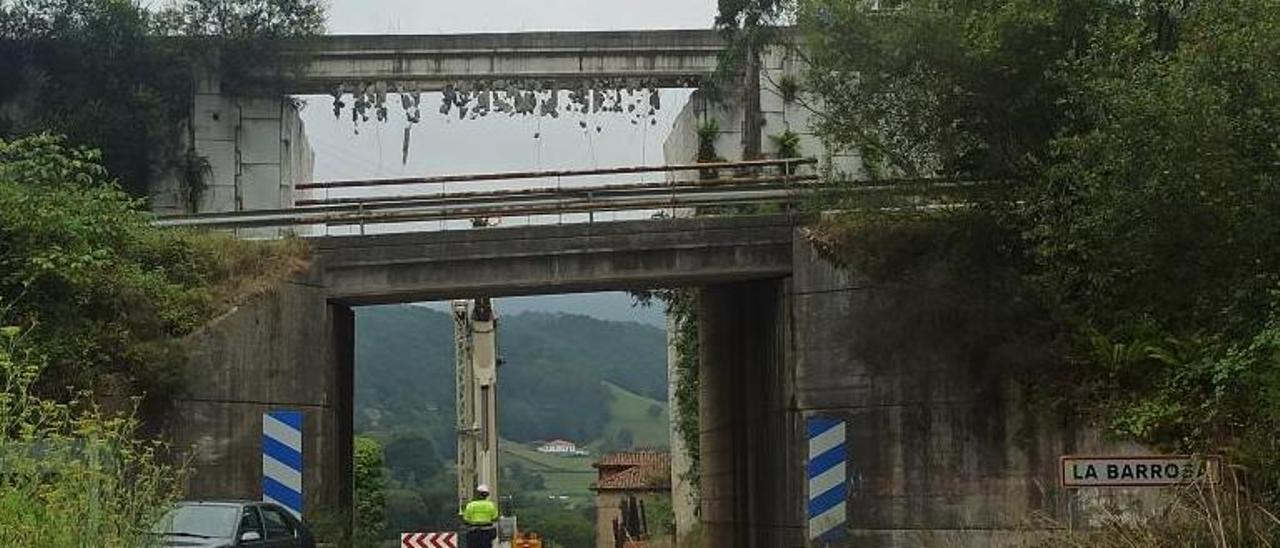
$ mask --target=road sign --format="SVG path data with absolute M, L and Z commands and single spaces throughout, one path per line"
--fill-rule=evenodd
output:
M 429 533 L 401 533 L 401 548 L 458 548 L 457 533 L 453 532 L 439 533 L 441 532 L 433 532 Z
M 808 441 L 807 477 L 808 481 L 808 536 L 811 541 L 829 542 L 842 536 L 847 519 L 846 504 L 848 489 L 846 463 L 847 459 L 845 421 L 830 417 L 812 416 L 807 418 L 806 426 Z
M 1065 487 L 1154 487 L 1191 484 L 1197 482 L 1219 483 L 1221 479 L 1221 458 L 1215 457 L 1165 456 L 1084 456 L 1067 455 L 1060 458 L 1061 484 Z
M 299 411 L 273 411 L 263 414 L 262 447 L 262 496 L 264 501 L 278 504 L 293 513 L 295 517 L 301 518 L 303 509 L 303 456 L 302 447 L 303 413 Z

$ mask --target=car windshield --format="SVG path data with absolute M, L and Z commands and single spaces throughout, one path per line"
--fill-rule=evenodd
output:
M 153 527 L 153 532 L 160 534 L 174 534 L 207 537 L 233 537 L 240 511 L 240 507 L 223 505 L 182 505 L 172 510 Z

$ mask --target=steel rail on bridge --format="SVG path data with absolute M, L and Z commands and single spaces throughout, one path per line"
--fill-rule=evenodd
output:
M 301 190 L 355 189 L 457 182 L 477 182 L 690 171 L 715 172 L 725 170 L 735 172 L 733 177 L 566 187 L 544 187 L 384 196 L 350 196 L 328 199 L 302 199 L 293 208 L 198 214 L 159 217 L 155 225 L 229 229 L 282 227 L 305 225 L 348 226 L 374 224 L 466 219 L 726 206 L 767 203 L 790 203 L 800 193 L 812 188 L 818 177 L 796 174 L 798 167 L 817 163 L 811 158 L 786 159 L 655 166 L 639 166 L 583 170 L 535 171 L 311 183 L 296 186 Z M 779 173 L 748 177 L 749 172 L 771 167 L 779 169 Z
M 626 174 L 728 169 L 754 169 L 766 167 L 810 165 L 818 161 L 814 158 L 789 158 L 780 159 L 726 162 L 716 162 L 654 166 L 634 166 L 580 170 L 549 170 L 450 175 L 436 176 L 336 181 L 299 184 L 294 187 L 299 190 L 305 190 L 423 184 L 458 182 L 479 182 L 488 181 Z

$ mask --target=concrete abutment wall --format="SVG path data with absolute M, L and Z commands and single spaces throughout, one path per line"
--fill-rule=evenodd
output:
M 896 548 L 921 547 L 984 548 L 1020 545 L 1042 535 L 1050 520 L 1079 527 L 1098 515 L 1100 506 L 1086 500 L 1132 509 L 1141 497 L 1153 502 L 1152 494 L 1120 490 L 1067 492 L 1059 487 L 1058 456 L 1065 454 L 1115 454 L 1142 451 L 1131 444 L 1109 442 L 1031 396 L 1026 382 L 1062 365 L 1053 357 L 1042 317 L 1012 290 L 994 282 L 999 272 L 968 278 L 922 261 L 919 275 L 882 283 L 858 277 L 820 257 L 798 229 L 794 243 L 791 309 L 793 340 L 793 389 L 796 413 L 842 419 L 846 424 L 848 491 L 843 538 L 823 547 Z M 804 474 L 802 465 L 791 472 Z
M 260 499 L 262 475 L 261 445 L 263 413 L 278 410 L 303 411 L 304 517 L 327 526 L 347 527 L 352 498 L 351 470 L 354 324 L 350 308 L 330 304 L 315 272 L 282 283 L 242 304 L 184 341 L 189 350 L 185 393 L 173 400 L 173 410 L 165 424 L 170 440 L 182 456 L 191 458 L 191 472 L 187 485 L 187 497 L 202 499 Z

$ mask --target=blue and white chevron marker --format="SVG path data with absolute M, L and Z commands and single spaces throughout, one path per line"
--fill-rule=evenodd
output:
M 303 413 L 299 411 L 274 411 L 263 414 L 262 457 L 262 492 L 264 501 L 276 503 L 292 512 L 296 517 L 301 518 L 303 509 L 303 474 L 302 437 Z
M 846 436 L 845 421 L 827 417 L 814 416 L 807 418 L 808 456 L 807 468 L 808 488 L 808 538 L 817 546 L 844 536 L 844 526 L 847 521 L 846 500 L 848 493 L 848 479 L 846 467 L 847 452 L 845 446 Z

